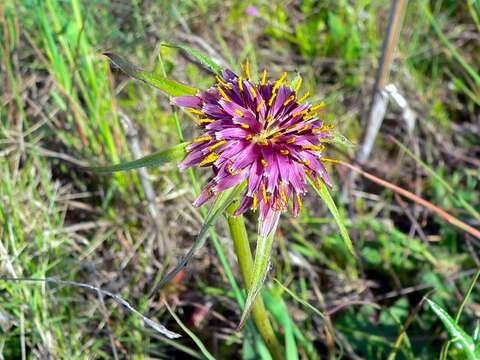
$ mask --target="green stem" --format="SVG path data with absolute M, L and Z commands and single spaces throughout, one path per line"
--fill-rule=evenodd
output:
M 243 216 L 233 216 L 234 211 L 238 208 L 238 201 L 234 201 L 227 209 L 227 219 L 230 231 L 234 244 L 234 248 L 240 268 L 245 288 L 250 286 L 252 279 L 252 272 L 254 264 Z M 262 297 L 258 296 L 252 308 L 251 314 L 258 330 L 269 350 L 272 356 L 276 360 L 284 359 L 281 346 L 276 337 L 270 322 Z

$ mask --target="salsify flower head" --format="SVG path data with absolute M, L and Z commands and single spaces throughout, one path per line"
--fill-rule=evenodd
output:
M 194 203 L 198 207 L 220 192 L 247 180 L 247 186 L 241 202 L 234 215 L 239 215 L 250 209 L 259 209 L 260 217 L 260 234 L 267 237 L 278 221 L 280 214 L 291 205 L 292 213 L 297 216 L 302 206 L 302 196 L 307 192 L 307 175 L 314 181 L 323 181 L 330 185 L 329 176 L 322 162 L 323 143 L 332 137 L 331 126 L 324 125 L 319 116 L 323 103 L 314 105 L 305 101 L 309 93 L 299 96 L 298 91 L 301 84 L 301 78 L 292 86 L 286 85 L 287 73 L 283 73 L 277 81 L 269 81 L 265 69 L 258 83 L 251 79 L 248 61 L 244 67 L 245 76 L 238 76 L 230 70 L 224 70 L 214 86 L 193 96 L 180 96 L 172 99 L 173 104 L 184 107 L 189 112 L 198 117 L 197 124 L 202 133 L 187 146 L 187 156 L 179 165 L 182 170 L 194 165 L 213 168 L 213 176 Z

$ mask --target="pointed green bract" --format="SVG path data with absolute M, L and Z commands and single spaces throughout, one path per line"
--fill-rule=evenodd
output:
M 334 218 L 339 228 L 342 237 L 349 251 L 356 257 L 355 251 L 347 230 L 345 225 L 331 196 L 328 190 L 327 186 L 323 181 L 319 181 L 316 183 L 308 176 L 308 180 L 314 188 L 319 196 L 320 196 L 327 206 L 330 212 Z
M 332 136 L 331 138 L 320 138 L 321 142 L 334 144 L 346 148 L 350 148 L 355 147 L 355 144 L 350 141 L 349 139 L 342 134 L 336 130 L 332 130 L 329 132 L 333 135 Z
M 254 266 L 252 270 L 252 278 L 247 290 L 247 297 L 241 319 L 238 327 L 242 328 L 245 323 L 253 305 L 262 288 L 268 269 L 272 247 L 273 241 L 278 223 L 278 218 L 276 223 L 270 232 L 267 236 L 258 236 L 257 244 L 255 253 Z M 262 221 L 260 221 L 259 228 L 262 228 Z
M 173 96 L 194 95 L 199 91 L 197 89 L 188 85 L 167 78 L 154 73 L 146 71 L 115 53 L 107 52 L 103 54 L 108 57 L 112 63 L 127 75 L 134 78 L 142 81 L 163 91 L 169 95 Z
M 106 174 L 115 172 L 131 170 L 146 167 L 156 166 L 175 161 L 181 160 L 185 156 L 186 146 L 189 144 L 185 142 L 168 149 L 157 152 L 146 156 L 136 160 L 126 162 L 108 166 L 104 166 L 84 167 L 85 170 L 93 172 L 102 174 Z
M 198 60 L 203 65 L 209 69 L 216 74 L 220 75 L 223 69 L 217 62 L 208 56 L 201 52 L 185 45 L 179 44 L 162 43 L 162 46 L 177 48 L 181 49 Z
M 431 308 L 442 322 L 453 339 L 451 339 L 461 345 L 462 345 L 462 349 L 469 360 L 477 360 L 480 354 L 476 354 L 475 349 L 475 345 L 472 338 L 467 334 L 459 326 L 455 321 L 444 309 L 434 302 L 428 299 L 425 299 Z
M 232 188 L 225 190 L 217 195 L 215 201 L 210 210 L 200 231 L 188 253 L 185 256 L 174 269 L 165 276 L 151 293 L 152 295 L 159 289 L 169 282 L 183 269 L 188 265 L 188 263 L 198 250 L 200 248 L 204 245 L 210 229 L 216 222 L 219 216 L 225 212 L 228 206 L 239 194 L 246 186 L 246 182 L 245 181 L 240 184 Z

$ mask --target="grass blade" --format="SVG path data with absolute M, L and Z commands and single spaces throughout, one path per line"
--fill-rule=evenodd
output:
M 120 56 L 114 53 L 106 52 L 103 54 L 108 57 L 113 64 L 123 72 L 129 76 L 142 81 L 163 91 L 169 95 L 173 96 L 190 95 L 195 95 L 198 91 L 197 89 L 188 85 L 167 78 L 154 73 L 150 72 L 144 70 Z
M 355 251 L 347 230 L 345 225 L 331 196 L 328 190 L 327 186 L 323 181 L 319 181 L 316 183 L 310 178 L 308 178 L 309 182 L 314 188 L 318 195 L 320 196 L 327 206 L 330 212 L 334 218 L 339 228 L 342 237 L 349 251 L 356 257 Z
M 164 303 L 165 305 L 170 314 L 181 328 L 182 328 L 182 330 L 186 332 L 189 337 L 193 340 L 207 360 L 215 360 L 215 357 L 210 353 L 202 342 L 180 319 L 169 306 L 165 301 Z
M 176 45 L 178 44 L 163 43 L 162 46 L 176 48 L 178 48 L 184 51 L 198 60 L 201 64 L 209 69 L 213 72 L 218 75 L 222 73 L 222 67 L 214 60 L 208 56 L 201 52 L 193 48 L 180 44 Z
M 462 345 L 462 348 L 466 355 L 469 360 L 474 360 L 478 359 L 475 354 L 475 346 L 473 341 L 471 337 L 463 331 L 455 321 L 444 309 L 434 302 L 426 298 L 428 304 L 445 326 L 450 335 L 452 336 L 453 340 Z
M 130 161 L 108 166 L 101 166 L 85 167 L 84 169 L 92 172 L 102 174 L 106 174 L 115 172 L 131 170 L 140 168 L 145 167 L 157 166 L 163 164 L 182 159 L 185 154 L 185 148 L 188 143 L 182 143 L 171 148 L 154 153 L 141 158 L 136 160 Z

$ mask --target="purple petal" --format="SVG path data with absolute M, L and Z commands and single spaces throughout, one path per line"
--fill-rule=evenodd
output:
M 179 96 L 171 98 L 171 103 L 174 105 L 185 107 L 193 108 L 200 109 L 203 101 L 198 97 L 196 96 L 191 96 L 187 95 L 188 96 Z

